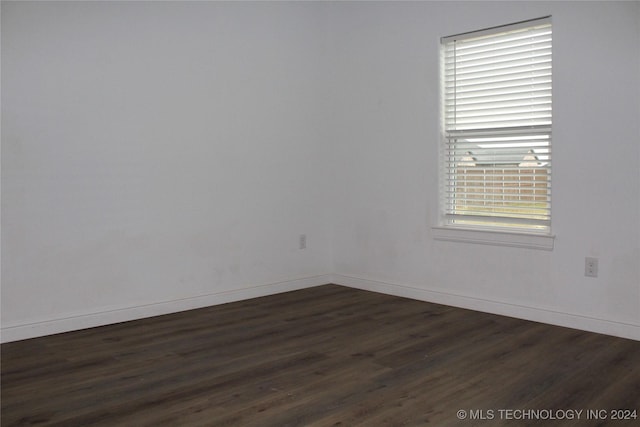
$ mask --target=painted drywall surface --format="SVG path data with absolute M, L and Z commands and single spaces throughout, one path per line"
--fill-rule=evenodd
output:
M 512 305 L 543 309 L 538 320 L 545 321 L 545 310 L 640 326 L 640 236 L 639 121 L 638 88 L 640 84 L 638 3 L 628 2 L 562 2 L 428 3 L 347 4 L 335 7 L 331 19 L 336 69 L 332 77 L 339 110 L 334 111 L 336 150 L 334 241 L 335 272 L 344 276 Z M 554 251 L 546 251 L 435 241 L 430 228 L 437 224 L 439 116 L 439 37 L 538 17 L 552 15 L 554 30 L 553 231 L 556 236 Z M 584 256 L 599 257 L 600 269 L 598 279 L 584 277 Z
M 638 325 L 640 168 L 621 164 L 638 158 L 638 88 L 640 7 L 631 3 L 444 3 L 204 4 L 16 4 L 2 3 L 2 191 L 2 321 L 3 327 L 136 306 L 242 291 L 243 287 L 333 272 L 426 291 L 549 310 Z M 554 18 L 554 231 L 557 236 L 554 252 L 433 241 L 431 231 L 437 215 L 438 83 L 438 37 L 549 14 Z M 600 257 L 600 279 L 581 276 L 586 255 Z M 309 249 L 297 251 L 298 233 L 308 234 Z M 602 140 L 616 149 L 603 151 Z
M 11 3 L 2 3 L 2 327 L 6 327 L 212 294 L 328 273 L 331 269 L 325 183 L 324 104 L 321 85 L 324 19 L 315 5 L 154 2 L 116 3 Z M 307 234 L 307 250 L 298 250 L 298 235 Z

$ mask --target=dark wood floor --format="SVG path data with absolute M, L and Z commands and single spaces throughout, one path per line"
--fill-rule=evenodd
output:
M 85 426 L 295 426 L 506 425 L 640 425 L 638 420 L 624 421 L 612 420 L 613 415 L 634 415 L 610 410 L 640 410 L 640 342 L 639 342 L 330 285 L 158 317 L 2 345 L 2 426 L 27 425 Z M 530 421 L 516 418 L 561 418 L 573 416 L 573 420 Z M 587 420 L 587 410 L 605 410 L 590 415 L 605 419 Z M 460 421 L 458 411 L 464 409 L 466 418 Z M 584 410 L 579 414 L 558 411 Z

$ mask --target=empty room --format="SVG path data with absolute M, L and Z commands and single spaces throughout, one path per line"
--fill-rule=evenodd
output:
M 638 425 L 640 412 L 640 2 L 636 1 L 375 1 L 1 1 L 1 422 L 3 426 L 418 426 Z

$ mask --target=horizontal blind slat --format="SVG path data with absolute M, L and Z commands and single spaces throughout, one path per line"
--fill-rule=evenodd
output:
M 529 37 L 525 39 L 513 40 L 488 46 L 463 46 L 459 44 L 453 49 L 445 51 L 445 60 L 450 61 L 458 59 L 466 61 L 476 58 L 482 58 L 503 55 L 514 54 L 539 50 L 549 50 L 551 46 L 551 38 L 549 34 Z
M 484 57 L 461 59 L 456 59 L 454 64 L 449 64 L 455 66 L 456 70 L 465 71 L 473 70 L 475 68 L 487 66 L 490 67 L 501 66 L 509 64 L 521 64 L 526 61 L 537 62 L 550 61 L 551 53 L 548 48 L 541 48 L 530 52 L 520 52 L 505 54 L 495 55 Z
M 458 115 L 467 111 L 472 112 L 477 111 L 479 112 L 489 110 L 507 109 L 516 108 L 522 108 L 532 106 L 551 106 L 552 102 L 550 96 L 540 97 L 532 99 L 525 99 L 521 98 L 509 100 L 493 102 L 488 102 L 484 103 L 480 102 L 470 104 L 456 105 L 447 105 L 445 111 L 448 113 L 452 113 L 455 111 Z
M 475 86 L 491 83 L 519 82 L 527 82 L 529 86 L 533 83 L 541 83 L 549 80 L 549 76 L 551 76 L 551 66 L 534 68 L 511 70 L 509 72 L 495 73 L 470 74 L 466 76 L 462 76 L 455 80 L 455 87 L 452 83 L 448 88 L 458 91 L 463 88 L 469 88 Z

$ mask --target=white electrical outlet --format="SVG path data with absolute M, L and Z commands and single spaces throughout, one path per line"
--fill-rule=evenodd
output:
M 585 276 L 590 277 L 598 277 L 598 259 L 596 258 L 590 257 L 586 257 L 585 260 Z
M 306 249 L 307 245 L 307 238 L 306 234 L 301 234 L 299 237 L 299 249 Z

